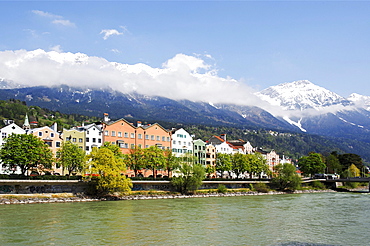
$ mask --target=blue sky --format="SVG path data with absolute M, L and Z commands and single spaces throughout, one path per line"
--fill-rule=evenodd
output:
M 370 2 L 364 1 L 351 2 L 341 1 L 218 1 L 178 1 L 174 2 L 164 1 L 133 2 L 129 1 L 81 1 L 77 2 L 71 1 L 9 2 L 1 2 L 0 28 L 1 32 L 0 51 L 34 50 L 41 49 L 47 52 L 53 50 L 62 53 L 83 53 L 90 57 L 99 57 L 111 62 L 133 65 L 139 63 L 143 63 L 153 68 L 160 68 L 179 53 L 200 59 L 210 67 L 201 66 L 197 69 L 211 70 L 219 78 L 231 78 L 254 90 L 259 90 L 281 83 L 305 79 L 346 97 L 353 92 L 370 96 L 370 36 Z M 6 78 L 7 74 L 0 74 L 0 78 Z

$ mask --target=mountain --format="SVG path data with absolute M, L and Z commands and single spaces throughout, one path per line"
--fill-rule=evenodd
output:
M 251 106 L 242 106 L 215 104 L 202 102 L 195 102 L 187 100 L 180 100 L 178 101 L 162 97 L 151 97 L 134 93 L 126 94 L 111 90 L 98 90 L 75 88 L 64 86 L 59 87 L 33 87 L 10 89 L 2 89 L 0 95 L 0 100 L 6 100 L 12 98 L 24 101 L 29 105 L 33 105 L 64 113 L 77 113 L 92 116 L 101 116 L 105 113 L 109 113 L 111 119 L 128 118 L 151 121 L 163 121 L 186 124 L 230 125 L 231 126 L 257 128 L 282 129 L 289 129 L 294 130 L 294 128 L 287 123 L 276 118 L 266 111 L 260 108 Z
M 272 105 L 276 105 L 281 107 L 285 110 L 298 110 L 302 111 L 304 110 L 311 109 L 320 110 L 330 106 L 337 105 L 341 105 L 346 106 L 351 104 L 351 102 L 335 93 L 316 85 L 311 82 L 307 80 L 302 80 L 289 83 L 285 83 L 274 86 L 272 86 L 255 94 L 263 100 L 268 102 Z
M 292 125 L 297 127 L 301 130 L 306 132 L 325 136 L 355 139 L 370 143 L 370 97 L 362 96 L 358 94 L 353 94 L 348 98 L 342 97 L 335 93 L 314 84 L 306 80 L 302 80 L 289 83 L 285 83 L 275 86 L 270 87 L 256 94 L 261 99 L 273 105 L 281 107 L 284 112 L 277 117 L 288 122 Z
M 225 126 L 246 129 L 271 129 L 285 132 L 298 133 L 302 131 L 328 137 L 329 141 L 337 142 L 341 147 L 342 151 L 356 153 L 367 157 L 370 161 L 370 156 L 365 155 L 370 151 L 370 97 L 353 94 L 347 99 L 307 81 L 300 81 L 279 85 L 256 94 L 273 105 L 283 108 L 278 113 L 271 111 L 271 113 L 257 106 L 244 106 L 228 104 L 215 104 L 208 102 L 196 102 L 188 100 L 174 100 L 162 97 L 141 95 L 137 93 L 126 94 L 109 89 L 99 89 L 75 88 L 67 86 L 53 87 L 29 87 L 21 88 L 16 86 L 12 88 L 5 80 L 3 85 L 11 88 L 5 89 L 0 89 L 0 100 L 15 99 L 24 101 L 28 104 L 68 114 L 80 114 L 90 116 L 101 117 L 105 113 L 109 113 L 111 119 L 125 118 L 132 122 L 137 120 L 163 123 L 193 125 L 197 124 L 220 127 Z M 317 149 L 321 146 L 318 142 Z

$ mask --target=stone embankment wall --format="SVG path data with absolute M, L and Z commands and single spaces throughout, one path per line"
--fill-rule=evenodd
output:
M 88 188 L 88 182 L 81 181 L 77 180 L 0 180 L 0 194 L 27 194 L 50 193 L 64 193 L 83 194 Z M 138 180 L 133 181 L 133 191 L 148 190 L 157 190 L 170 191 L 172 188 L 170 182 L 171 181 Z M 219 184 L 224 184 L 226 188 L 230 189 L 243 188 L 249 188 L 250 184 L 261 183 L 268 183 L 268 181 L 204 181 L 200 189 L 217 189 Z
M 87 188 L 87 182 L 80 181 L 76 180 L 0 180 L 0 194 L 23 194 L 46 193 L 71 193 L 76 194 L 83 193 Z

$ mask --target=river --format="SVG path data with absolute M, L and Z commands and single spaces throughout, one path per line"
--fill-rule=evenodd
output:
M 268 195 L 254 196 L 143 200 L 69 203 L 32 204 L 20 205 L 0 205 L 0 245 L 7 245 L 280 245 L 370 245 L 370 193 L 314 193 L 310 194 Z

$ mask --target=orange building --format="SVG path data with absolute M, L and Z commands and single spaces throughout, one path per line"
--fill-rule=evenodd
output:
M 171 149 L 171 132 L 167 130 L 158 124 L 143 125 L 139 121 L 136 126 L 129 122 L 124 119 L 120 119 L 118 120 L 106 123 L 105 124 L 103 132 L 104 132 L 104 142 L 109 142 L 112 144 L 116 144 L 120 147 L 123 154 L 127 154 L 136 146 L 140 148 L 147 148 L 151 146 L 157 146 L 164 150 Z

